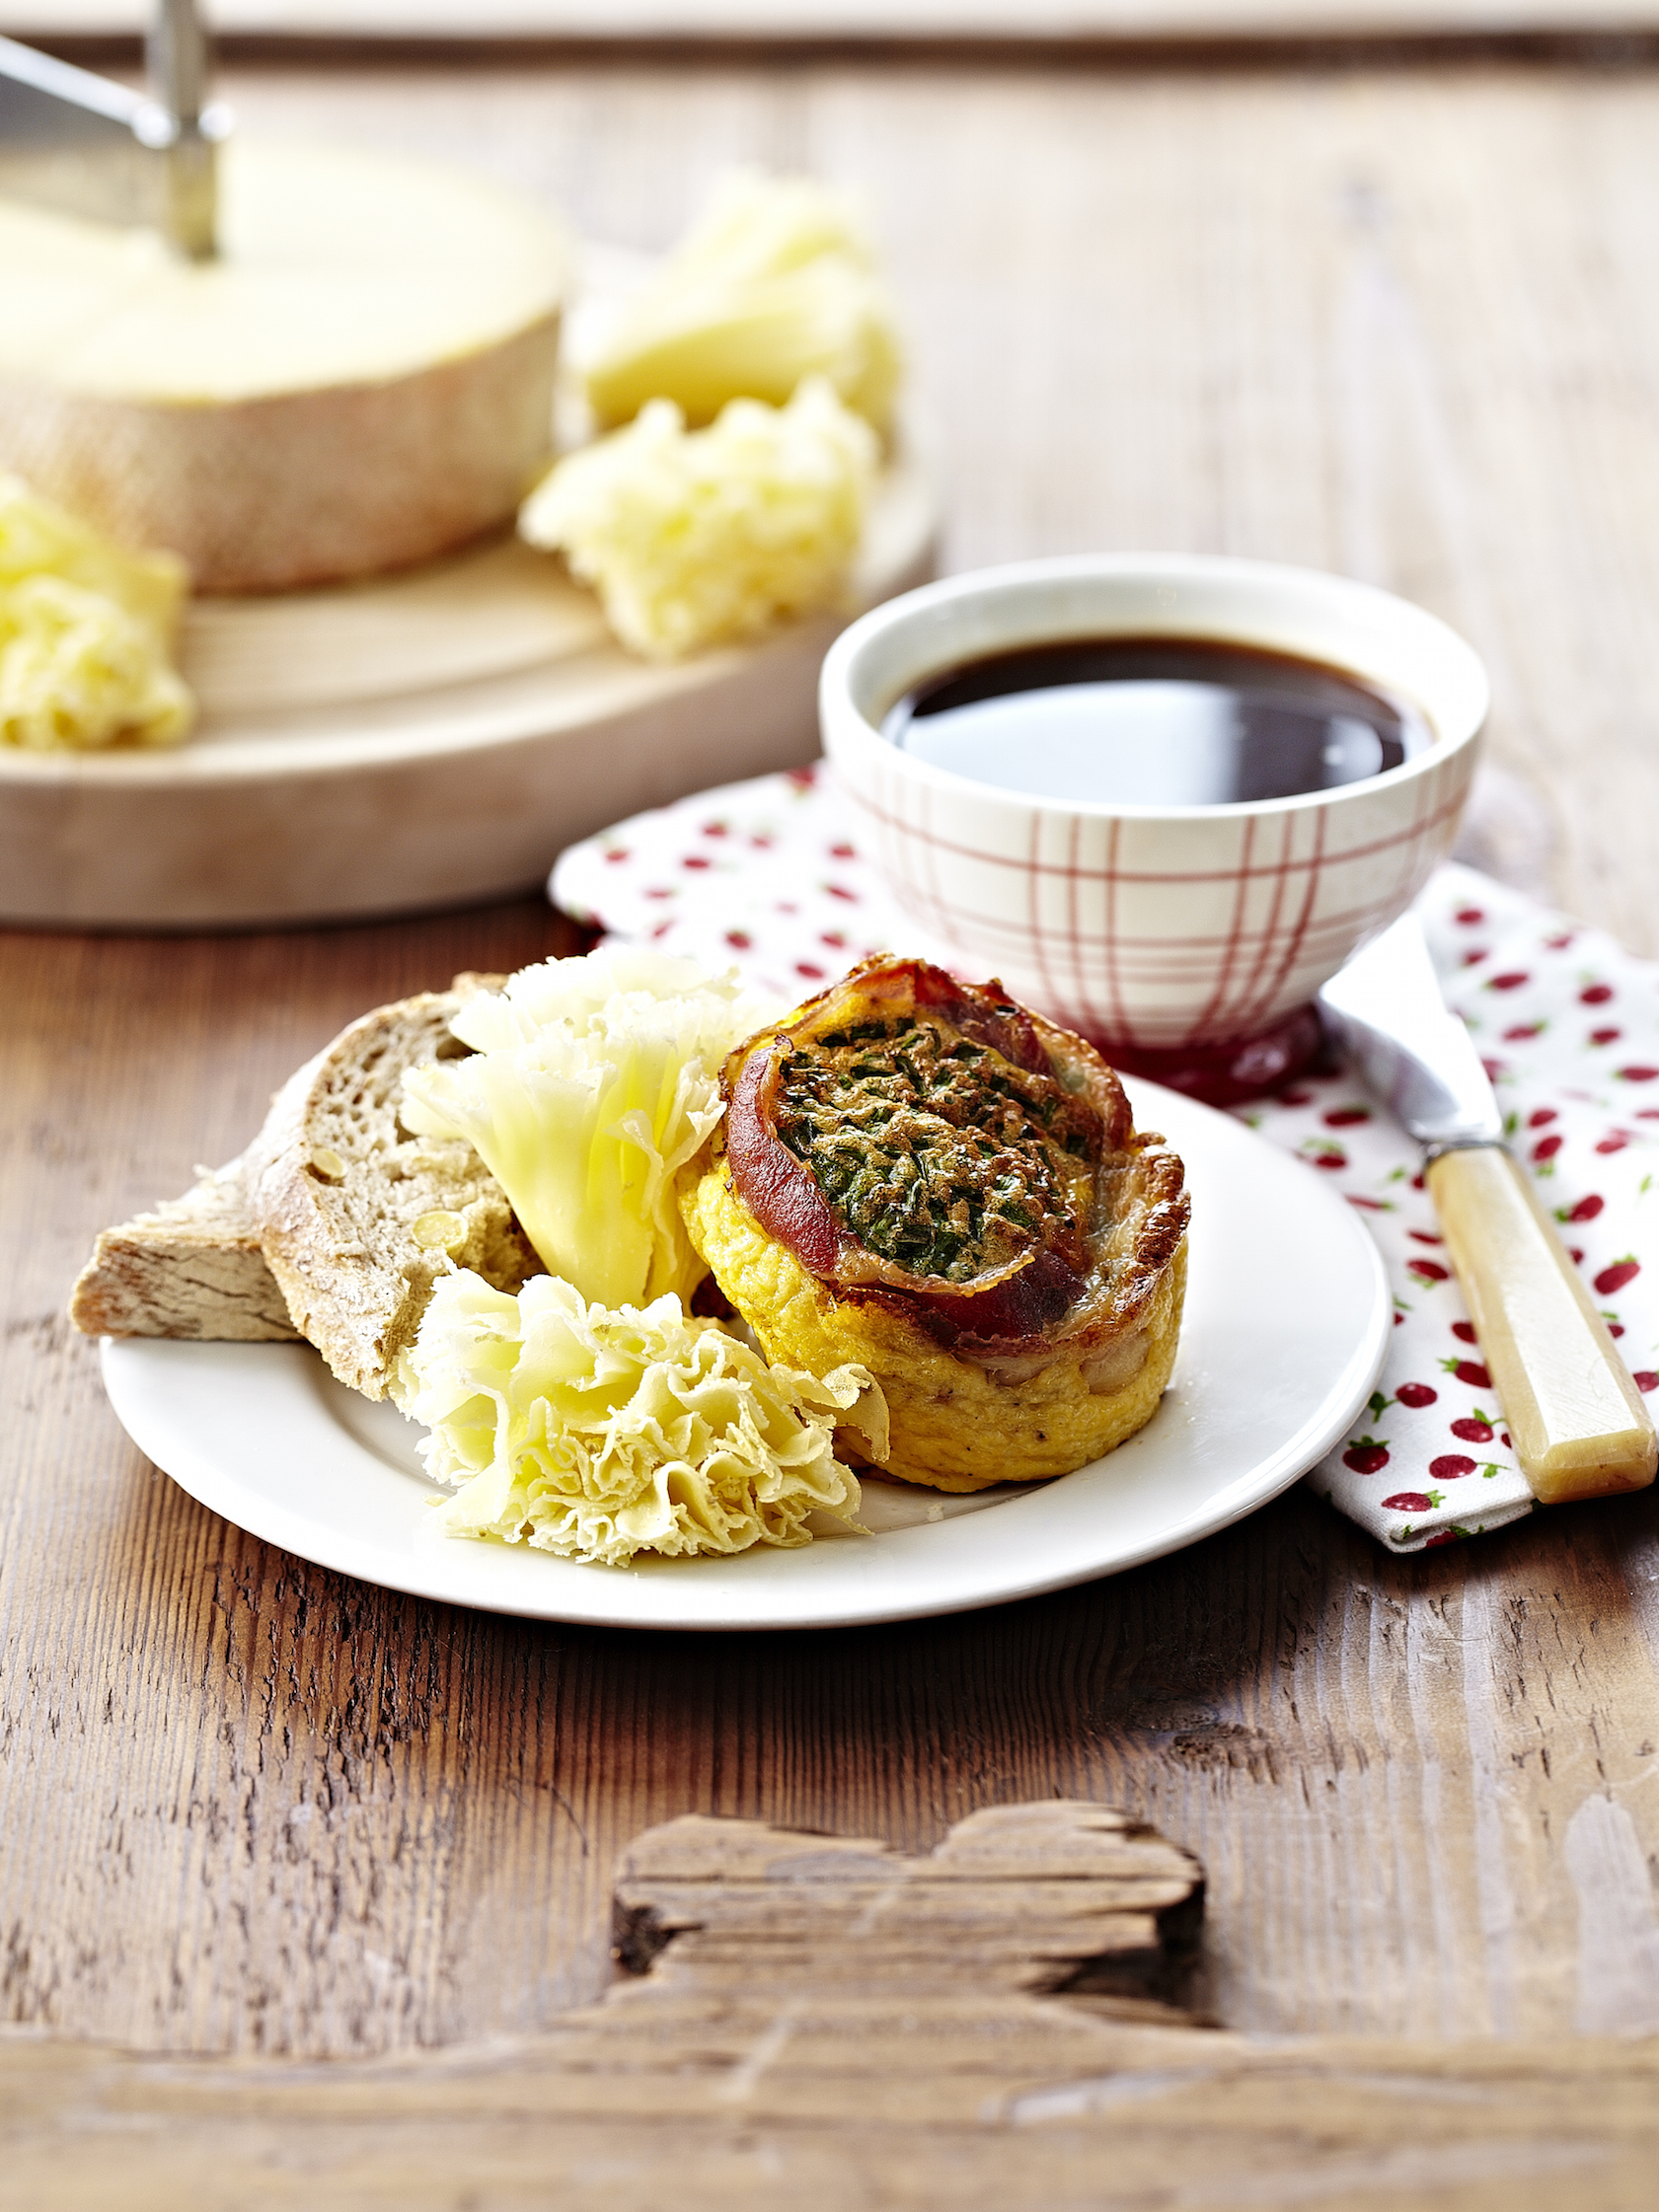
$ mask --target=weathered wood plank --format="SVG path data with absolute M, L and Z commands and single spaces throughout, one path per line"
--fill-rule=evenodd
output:
M 1000 1986 L 1037 1992 L 1079 1986 L 1144 2005 L 1184 1990 L 1201 1910 L 1203 1875 L 1195 1860 L 1123 1816 L 1057 1801 L 1044 1806 L 987 1808 L 962 1822 L 927 1857 L 904 1857 L 868 1841 L 808 1838 L 756 1823 L 688 1816 L 649 1832 L 624 1858 L 613 1898 L 613 1945 L 625 1966 L 665 1976 L 677 1991 L 721 1989 L 741 1994 L 755 1978 L 828 1991 Z
M 255 2207 L 399 2205 L 745 2206 L 801 2199 L 821 2208 L 1349 2204 L 1546 2208 L 1646 2204 L 1659 2138 L 1659 2042 L 1462 2048 L 1304 2039 L 1267 2048 L 1180 2022 L 1140 2028 L 1019 1990 L 1018 1972 L 987 1965 L 964 1987 L 956 1946 L 910 1916 L 931 1887 L 949 1884 L 950 1837 L 927 1860 L 740 1822 L 673 1822 L 643 1838 L 625 1870 L 618 1908 L 672 1920 L 675 1897 L 696 1889 L 741 1949 L 747 1934 L 729 1916 L 744 1892 L 771 1885 L 796 1950 L 783 1964 L 762 1945 L 719 1997 L 687 2000 L 685 1966 L 703 1934 L 674 1935 L 646 1973 L 536 2040 L 365 2067 L 152 2061 L 57 2044 L 0 2039 L 0 2149 L 17 2212 L 74 2212 L 80 2205 Z M 876 1856 L 886 1863 L 914 1947 L 907 1986 L 844 1989 L 837 1971 L 838 1929 L 824 1920 L 842 1870 Z M 1074 1868 L 1094 1807 L 1004 1807 L 1004 1828 L 1026 1815 L 1024 1856 L 1038 1883 L 1090 1885 Z M 979 1927 L 1009 1958 L 1025 1922 L 1025 1883 L 985 1883 Z M 1149 1836 L 1148 1857 L 1172 1856 Z

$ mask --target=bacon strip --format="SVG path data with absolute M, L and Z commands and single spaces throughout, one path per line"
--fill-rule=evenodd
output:
M 951 1344 L 962 1338 L 988 1341 L 1044 1339 L 1056 1329 L 1082 1290 L 1085 1279 L 1054 1252 L 1042 1251 L 1017 1275 L 974 1296 L 931 1292 L 918 1299 L 942 1325 L 934 1332 Z
M 776 1138 L 771 1111 L 778 1077 L 775 1050 L 762 1046 L 750 1052 L 731 1093 L 726 1119 L 726 1147 L 734 1184 L 750 1210 L 768 1233 L 793 1253 L 805 1268 L 822 1279 L 834 1277 L 844 1232 L 809 1170 Z
M 813 1274 L 857 1295 L 901 1295 L 941 1341 L 1038 1342 L 1056 1329 L 1084 1288 L 1086 1278 L 1053 1249 L 1028 1253 L 972 1292 L 937 1291 L 867 1250 L 845 1230 L 807 1166 L 783 1144 L 775 1130 L 775 1103 L 780 1071 L 779 1045 L 769 1037 L 741 1050 L 727 1069 L 726 1151 L 735 1188 L 764 1229 Z M 1013 1001 L 959 985 L 950 975 L 923 961 L 873 960 L 812 1002 L 811 1013 L 792 1026 L 817 1028 L 829 1020 L 845 996 L 867 1004 L 897 1000 L 933 1007 L 957 1031 L 1030 1072 L 1048 1072 L 1053 1063 L 1030 1016 Z M 1127 1129 L 1128 1111 L 1120 1090 L 1101 1069 L 1114 1095 L 1101 1100 L 1104 1142 L 1113 1143 L 1119 1116 Z

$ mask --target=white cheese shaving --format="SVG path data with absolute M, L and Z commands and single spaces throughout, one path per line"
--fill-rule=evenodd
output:
M 602 1306 L 638 1304 L 671 1292 L 688 1298 L 707 1270 L 689 1242 L 675 1200 L 676 1178 L 695 1158 L 723 1111 L 717 1073 L 725 1055 L 779 1008 L 747 995 L 734 973 L 713 980 L 692 962 L 626 947 L 605 947 L 581 958 L 552 961 L 514 974 L 501 993 L 481 993 L 456 1015 L 451 1028 L 475 1056 L 424 1065 L 407 1073 L 402 1120 L 414 1134 L 465 1138 L 501 1183 L 526 1234 L 549 1269 Z
M 652 658 L 672 658 L 709 644 L 756 635 L 778 621 L 844 598 L 877 460 L 877 442 L 867 423 L 843 406 L 825 379 L 810 379 L 779 409 L 749 399 L 730 402 L 710 430 L 687 433 L 680 408 L 668 400 L 652 400 L 630 427 L 563 459 L 530 496 L 520 513 L 519 531 L 532 544 L 565 553 L 574 575 L 597 586 L 608 621 L 626 645 Z
M 857 1528 L 859 1481 L 833 1454 L 837 1422 L 854 1422 L 877 1451 L 885 1450 L 883 1400 L 866 1369 L 848 1364 L 822 1379 L 768 1364 L 712 1322 L 687 1316 L 672 1295 L 641 1309 L 589 1307 L 570 1285 L 553 1277 L 533 1278 L 514 1298 L 460 1271 L 438 1282 L 414 1346 L 402 1358 L 398 1397 L 407 1412 L 431 1430 L 419 1448 L 429 1475 L 460 1490 L 436 1514 L 449 1533 L 518 1543 L 568 1557 L 622 1566 L 641 1551 L 677 1556 L 738 1553 L 758 1543 L 794 1548 L 811 1540 L 807 1514 L 821 1511 Z
M 171 634 L 189 582 L 183 564 L 170 554 L 125 553 L 14 477 L 0 477 L 0 744 L 33 750 L 95 749 L 120 742 L 154 745 L 176 742 L 188 733 L 194 713 L 190 694 L 167 660 Z
M 782 406 L 808 375 L 825 375 L 845 404 L 884 428 L 902 368 L 889 296 L 873 272 L 869 247 L 852 206 L 841 194 L 807 179 L 774 180 L 743 171 L 723 180 L 696 225 L 657 275 L 619 309 L 584 363 L 588 403 L 602 427 L 626 421 L 653 397 L 673 399 L 693 423 L 711 422 L 728 401 L 744 395 Z

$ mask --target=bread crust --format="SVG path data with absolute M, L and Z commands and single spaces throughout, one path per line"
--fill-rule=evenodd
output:
M 498 1183 L 466 1142 L 413 1136 L 401 1123 L 402 1078 L 408 1068 L 467 1052 L 450 1032 L 449 1021 L 471 993 L 454 990 L 396 1001 L 355 1021 L 279 1094 L 250 1160 L 249 1193 L 264 1255 L 299 1332 L 319 1350 L 338 1378 L 372 1399 L 388 1395 L 399 1356 L 412 1343 L 437 1276 L 456 1266 L 473 1269 L 498 1289 L 513 1290 L 541 1268 Z
M 298 1337 L 281 1292 L 265 1261 L 244 1190 L 241 1156 L 217 1170 L 203 1170 L 189 1193 L 100 1233 L 93 1255 L 74 1286 L 68 1312 L 73 1325 L 87 1335 L 244 1342 L 292 1341 Z

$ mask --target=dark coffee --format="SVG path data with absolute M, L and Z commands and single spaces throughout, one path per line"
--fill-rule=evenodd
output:
M 1187 806 L 1290 797 L 1374 776 L 1419 754 L 1433 739 L 1422 712 L 1333 667 L 1265 649 L 1198 637 L 1137 636 L 1062 640 L 997 654 L 927 680 L 892 708 L 881 725 L 886 739 L 925 762 L 974 779 L 1037 797 L 1158 806 Z

